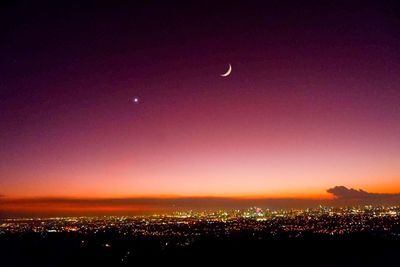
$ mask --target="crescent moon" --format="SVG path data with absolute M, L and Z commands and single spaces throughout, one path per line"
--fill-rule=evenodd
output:
M 225 77 L 229 76 L 231 74 L 232 68 L 231 64 L 229 64 L 229 67 L 226 73 L 220 75 L 220 76 Z

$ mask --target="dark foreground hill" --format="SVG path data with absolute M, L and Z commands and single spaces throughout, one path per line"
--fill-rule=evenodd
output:
M 0 236 L 0 251 L 1 257 L 0 267 L 23 266 L 141 266 L 152 263 L 181 265 L 206 264 L 216 263 L 221 264 L 240 263 L 246 265 L 256 263 L 266 266 L 398 266 L 398 251 L 400 251 L 400 240 L 396 237 L 384 237 L 373 234 L 353 234 L 338 236 L 307 234 L 300 237 L 295 237 L 285 234 L 272 236 L 267 234 L 250 235 L 245 233 L 240 233 L 233 236 L 200 236 L 196 238 L 189 239 L 177 236 L 171 237 L 136 237 L 112 233 L 94 234 L 84 235 L 80 233 L 50 233 L 45 235 L 34 233 L 4 234 Z

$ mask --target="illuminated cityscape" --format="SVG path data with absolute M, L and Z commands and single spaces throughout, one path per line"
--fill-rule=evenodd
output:
M 253 207 L 244 210 L 214 211 L 195 212 L 191 211 L 159 215 L 133 216 L 67 217 L 3 219 L 0 223 L 0 243 L 2 251 L 6 251 L 5 262 L 12 262 L 23 265 L 33 262 L 48 267 L 56 260 L 61 266 L 74 265 L 95 264 L 100 266 L 117 265 L 125 266 L 143 261 L 149 262 L 189 260 L 193 257 L 215 257 L 226 262 L 225 255 L 236 251 L 242 259 L 248 257 L 256 251 L 262 252 L 262 249 L 276 250 L 277 258 L 270 259 L 288 266 L 295 263 L 288 259 L 282 260 L 284 248 L 291 253 L 305 253 L 311 244 L 317 252 L 320 246 L 331 249 L 339 244 L 342 248 L 336 248 L 336 252 L 342 249 L 353 251 L 353 246 L 366 250 L 373 248 L 375 257 L 381 260 L 376 246 L 386 247 L 389 241 L 397 244 L 400 240 L 400 206 L 364 206 L 340 208 L 321 207 L 317 209 L 272 210 Z M 359 262 L 358 255 L 353 253 L 346 256 L 352 261 Z M 36 255 L 42 255 L 37 262 L 29 256 L 34 250 Z M 317 257 L 313 260 L 307 259 L 303 263 L 309 264 L 321 260 Z M 62 251 L 72 251 L 67 260 Z M 24 244 L 36 244 L 27 251 Z M 25 255 L 22 259 L 11 256 L 16 254 Z M 55 255 L 49 256 L 47 251 L 52 251 Z M 390 243 L 392 248 L 398 247 Z M 297 259 L 297 264 L 302 262 Z M 343 251 L 343 257 L 347 254 Z
M 84 217 L 29 218 L 23 219 L 2 219 L 0 226 L 1 234 L 16 233 L 26 233 L 31 232 L 45 235 L 51 233 L 64 233 L 75 232 L 83 235 L 111 232 L 123 235 L 140 236 L 177 236 L 191 238 L 204 235 L 228 236 L 236 233 L 247 232 L 259 235 L 279 235 L 286 234 L 290 237 L 299 237 L 305 234 L 340 235 L 355 233 L 375 233 L 388 236 L 400 236 L 400 206 L 386 207 L 379 207 L 365 206 L 361 207 L 333 208 L 321 207 L 317 209 L 271 211 L 255 207 L 244 210 L 197 212 L 192 211 L 161 215 L 139 216 L 118 216 Z

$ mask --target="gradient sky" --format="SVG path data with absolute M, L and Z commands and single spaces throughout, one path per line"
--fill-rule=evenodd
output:
M 171 1 L 135 1 L 129 4 L 123 1 L 77 3 L 46 1 L 31 3 L 27 1 L 11 1 L 1 7 L 0 16 L 0 194 L 10 198 L 47 197 L 205 196 L 328 197 L 326 189 L 336 185 L 344 185 L 376 192 L 400 192 L 400 7 L 393 1 L 319 1 L 294 4 L 286 1 L 245 1 L 241 3 L 206 1 L 184 4 Z M 231 63 L 233 68 L 232 74 L 226 78 L 220 77 Z M 132 103 L 132 97 L 139 97 L 139 104 Z

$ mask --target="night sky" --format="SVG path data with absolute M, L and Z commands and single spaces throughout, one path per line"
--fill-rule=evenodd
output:
M 325 189 L 338 185 L 361 188 L 374 192 L 400 192 L 400 5 L 393 1 L 255 1 L 180 1 L 108 1 L 10 1 L 0 6 L 0 194 L 7 198 L 48 197 L 112 198 L 127 197 L 203 196 L 226 197 L 271 197 L 330 198 Z M 221 77 L 230 63 L 233 72 L 228 77 Z

